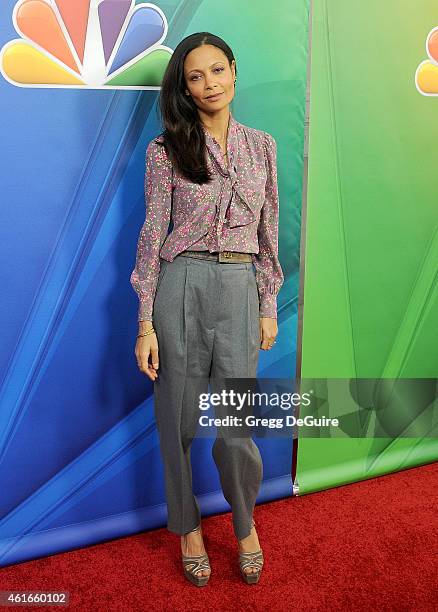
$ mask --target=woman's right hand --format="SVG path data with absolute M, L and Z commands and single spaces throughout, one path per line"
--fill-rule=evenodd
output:
M 135 347 L 135 353 L 139 369 L 153 381 L 155 381 L 158 376 L 157 370 L 159 366 L 159 348 L 156 334 L 152 333 L 138 338 Z M 139 321 L 139 333 L 144 333 L 152 329 L 153 325 L 152 321 Z

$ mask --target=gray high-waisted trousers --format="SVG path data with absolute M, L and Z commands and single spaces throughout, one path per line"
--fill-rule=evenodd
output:
M 172 262 L 162 259 L 154 304 L 153 321 L 159 348 L 159 363 L 158 376 L 154 384 L 154 408 L 164 469 L 168 516 L 167 529 L 181 535 L 193 530 L 201 521 L 200 509 L 193 493 L 190 449 L 201 413 L 199 407 L 199 393 L 208 393 L 208 384 L 213 393 L 215 377 L 256 378 L 260 344 L 259 319 L 259 300 L 253 263 L 220 263 L 216 261 L 178 255 Z M 227 433 L 223 426 L 212 447 L 212 454 L 219 473 L 223 493 L 232 510 L 234 533 L 239 540 L 247 537 L 251 532 L 253 511 L 263 475 L 262 459 L 258 447 L 249 435 L 239 437 Z

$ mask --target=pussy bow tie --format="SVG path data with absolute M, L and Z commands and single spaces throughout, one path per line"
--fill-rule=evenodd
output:
M 239 172 L 237 155 L 238 147 L 238 138 L 234 124 L 229 128 L 228 137 L 228 146 L 229 168 L 225 166 L 219 143 L 207 132 L 206 135 L 206 143 L 211 158 L 221 176 L 230 180 L 231 184 L 232 193 L 227 214 L 230 227 L 242 226 L 254 222 L 257 218 L 255 210 L 258 204 L 252 192 L 246 189 Z

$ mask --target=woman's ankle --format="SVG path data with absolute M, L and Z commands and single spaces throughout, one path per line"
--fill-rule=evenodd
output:
M 182 551 L 185 556 L 191 556 L 203 554 L 205 553 L 205 549 L 201 532 L 198 530 L 196 531 L 192 531 L 188 533 L 181 536 L 181 547 Z
M 250 533 L 246 537 L 242 539 L 238 539 L 239 551 L 242 552 L 253 552 L 259 549 L 260 545 L 257 532 L 255 526 L 256 525 L 252 525 Z

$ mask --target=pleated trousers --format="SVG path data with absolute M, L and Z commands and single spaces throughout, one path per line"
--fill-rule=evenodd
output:
M 154 302 L 153 321 L 159 348 L 159 363 L 158 376 L 154 383 L 154 409 L 163 463 L 167 504 L 167 527 L 169 531 L 182 535 L 194 529 L 201 521 L 199 505 L 192 489 L 191 444 L 196 433 L 201 413 L 199 406 L 199 394 L 217 391 L 217 381 L 227 378 L 256 378 L 260 346 L 259 315 L 259 300 L 255 276 L 255 269 L 252 263 L 220 263 L 216 261 L 178 255 L 172 262 L 162 259 Z M 240 436 L 225 427 L 219 427 L 212 448 L 212 455 L 218 471 L 223 493 L 232 510 L 234 533 L 239 540 L 247 537 L 251 531 L 253 511 L 263 475 L 262 459 L 258 447 L 249 435 Z M 215 407 L 216 417 L 222 409 Z

